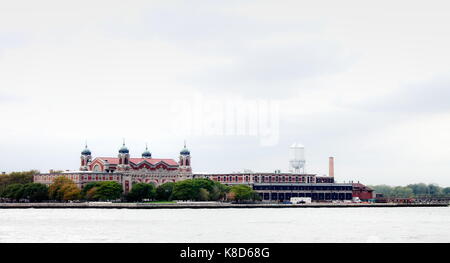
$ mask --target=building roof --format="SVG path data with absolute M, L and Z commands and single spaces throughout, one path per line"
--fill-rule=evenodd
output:
M 368 191 L 372 191 L 374 190 L 369 187 L 360 183 L 352 183 L 353 187 L 358 190 L 359 190 L 359 189 Z
M 178 164 L 175 160 L 171 159 L 164 159 L 146 158 L 130 158 L 129 160 L 131 164 L 137 165 L 140 163 L 145 161 L 146 162 L 150 163 L 151 165 L 155 165 L 158 163 L 163 162 L 170 166 L 178 166 Z M 104 162 L 115 165 L 119 164 L 119 158 L 109 157 L 98 157 L 94 159 L 98 159 L 101 160 Z
M 178 166 L 178 164 L 175 160 L 171 159 L 163 159 L 145 158 L 130 158 L 130 162 L 135 163 L 133 164 L 138 164 L 145 161 L 153 165 L 155 165 L 160 162 L 163 162 L 171 166 Z

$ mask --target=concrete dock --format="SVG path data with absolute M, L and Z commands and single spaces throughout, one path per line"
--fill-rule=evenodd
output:
M 97 202 L 87 202 L 83 203 L 0 203 L 0 209 L 17 209 L 34 208 L 38 209 L 65 208 L 89 208 L 112 209 L 210 209 L 233 208 L 357 208 L 368 207 L 372 208 L 381 207 L 388 207 L 392 208 L 405 207 L 447 207 L 450 205 L 446 203 L 422 203 L 412 204 L 390 203 L 375 203 L 371 204 L 365 203 L 320 203 L 298 204 L 272 204 L 268 203 L 248 204 L 239 204 L 216 202 L 200 202 L 166 203 L 119 203 Z

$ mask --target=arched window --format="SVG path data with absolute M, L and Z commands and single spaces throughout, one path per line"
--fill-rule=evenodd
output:
M 102 171 L 101 170 L 101 168 L 99 164 L 97 164 L 93 167 L 93 171 L 98 172 Z

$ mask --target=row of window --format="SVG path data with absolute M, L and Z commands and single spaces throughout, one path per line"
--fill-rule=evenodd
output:
M 309 186 L 293 185 L 263 185 L 254 185 L 253 188 L 255 190 L 316 190 L 314 191 L 321 190 L 327 190 L 346 191 L 352 191 L 352 186 L 329 186 L 313 185 Z
M 260 197 L 264 200 L 280 200 L 278 201 L 290 200 L 291 197 L 310 197 L 312 201 L 313 200 L 317 201 L 318 200 L 352 200 L 352 194 L 350 193 L 259 193 Z
M 101 175 L 99 176 L 82 176 L 81 178 L 82 180 L 86 180 L 91 181 L 91 180 L 95 181 L 99 181 L 112 180 L 116 179 L 115 177 L 107 175 Z
M 78 175 L 68 175 L 54 174 L 56 175 L 51 175 L 39 176 L 38 175 L 37 180 L 44 181 L 53 181 L 55 178 L 63 176 L 69 179 L 74 180 L 78 180 Z
M 259 183 L 270 182 L 289 182 L 310 183 L 314 183 L 314 178 L 310 176 L 287 176 L 289 177 L 283 176 L 253 176 L 253 182 Z M 242 181 L 238 178 L 243 176 L 217 176 L 217 180 L 223 182 L 235 182 Z M 249 176 L 245 176 L 244 178 L 244 182 L 250 182 L 251 177 Z

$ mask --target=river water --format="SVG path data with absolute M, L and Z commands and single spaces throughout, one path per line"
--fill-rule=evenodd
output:
M 62 209 L 0 209 L 0 242 L 200 242 L 242 242 L 246 243 L 261 242 L 450 242 L 450 207 L 421 207 L 419 208 L 291 208 L 219 209 Z

